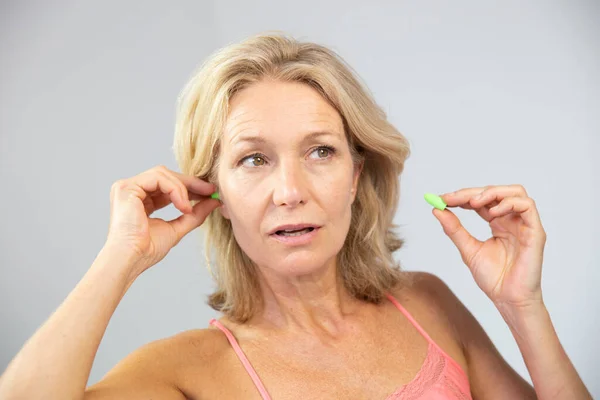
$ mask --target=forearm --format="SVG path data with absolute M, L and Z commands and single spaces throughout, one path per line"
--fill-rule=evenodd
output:
M 567 399 L 571 400 L 584 399 L 593 399 L 578 374 L 560 342 L 544 303 L 540 302 L 517 310 L 513 308 L 498 306 L 500 312 L 515 338 L 531 377 L 538 399 L 544 400 L 553 399 Z
M 129 259 L 107 249 L 102 249 L 85 275 L 70 294 L 48 319 L 25 344 L 8 366 L 6 370 L 0 378 L 0 399 L 76 399 L 82 397 L 85 389 L 94 358 L 109 321 L 130 284 L 126 272 Z

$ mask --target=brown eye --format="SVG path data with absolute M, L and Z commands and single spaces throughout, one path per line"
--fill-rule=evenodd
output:
M 256 153 L 248 156 L 240 160 L 238 165 L 246 164 L 244 165 L 247 167 L 251 167 L 249 168 L 262 166 L 265 164 L 265 160 L 261 153 Z
M 332 157 L 332 156 L 335 152 L 335 148 L 328 146 L 321 146 L 313 150 L 311 154 L 317 154 L 317 159 L 320 160 L 324 160 Z
M 320 148 L 318 149 L 318 153 L 320 157 L 321 158 L 326 158 L 329 154 L 329 149 L 325 148 Z
M 257 166 L 261 166 L 264 165 L 264 159 L 262 157 L 258 156 L 254 156 L 253 159 L 254 160 L 253 165 Z

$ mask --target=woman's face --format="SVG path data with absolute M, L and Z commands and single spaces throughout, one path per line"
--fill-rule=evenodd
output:
M 249 257 L 265 272 L 291 276 L 307 274 L 333 263 L 345 240 L 351 219 L 351 205 L 354 200 L 360 170 L 354 167 L 340 116 L 313 88 L 301 83 L 263 81 L 252 85 L 237 93 L 230 101 L 230 111 L 222 137 L 218 181 L 220 195 L 224 205 L 220 210 L 225 218 L 230 219 L 237 242 Z M 310 232 L 297 236 L 273 233 L 279 226 L 287 225 L 306 224 L 317 227 Z

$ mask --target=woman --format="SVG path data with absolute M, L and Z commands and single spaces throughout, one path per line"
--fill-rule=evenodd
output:
M 491 225 L 493 237 L 482 243 L 470 235 L 450 210 L 432 210 L 479 285 L 500 311 L 516 339 L 534 383 L 534 389 L 505 362 L 476 320 L 440 279 L 429 273 L 400 271 L 391 254 L 404 244 L 391 228 L 399 196 L 398 178 L 409 155 L 408 142 L 391 124 L 348 67 L 335 53 L 321 46 L 278 35 L 260 35 L 218 51 L 197 73 L 183 91 L 176 124 L 175 151 L 182 174 L 160 166 L 114 184 L 111 190 L 111 219 L 107 242 L 80 283 L 13 360 L 0 380 L 0 398 L 130 399 L 454 399 L 591 398 L 559 342 L 543 302 L 540 283 L 545 234 L 534 202 L 520 185 L 467 188 L 441 196 L 448 206 L 473 209 Z M 125 292 L 140 274 L 160 261 L 183 236 L 204 223 L 211 247 L 217 250 L 214 276 L 218 287 L 208 302 L 224 316 L 206 329 L 191 330 L 144 346 L 125 358 L 98 383 L 85 387 L 97 348 L 114 311 Z M 149 217 L 152 213 L 172 202 L 183 214 L 173 222 Z M 220 201 L 209 196 L 218 190 Z

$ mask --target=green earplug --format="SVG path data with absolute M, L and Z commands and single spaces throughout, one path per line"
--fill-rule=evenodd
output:
M 425 200 L 434 207 L 440 210 L 444 210 L 445 209 L 447 205 L 442 199 L 440 196 L 430 193 L 428 193 L 424 195 Z
M 211 198 L 220 200 L 219 193 L 217 192 L 213 192 L 215 193 L 211 194 Z

